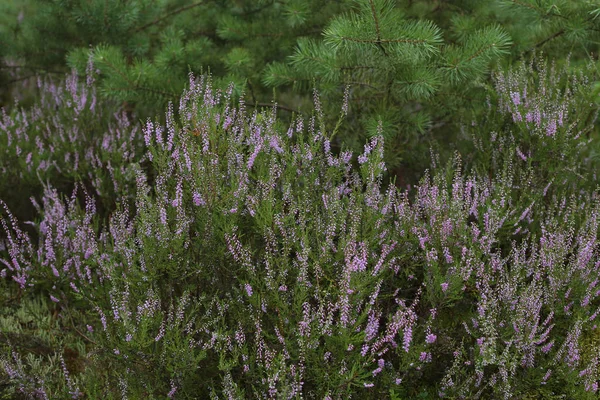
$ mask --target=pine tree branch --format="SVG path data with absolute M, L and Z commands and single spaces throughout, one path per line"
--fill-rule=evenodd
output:
M 484 52 L 487 50 L 492 48 L 496 46 L 496 43 L 493 43 L 489 45 L 482 48 L 476 52 L 466 59 L 466 62 L 472 61 L 474 59 L 479 56 Z
M 250 34 L 250 36 L 255 37 L 279 37 L 283 36 L 283 33 L 279 32 L 280 33 L 270 33 L 272 34 L 267 33 L 255 34 Z M 227 28 L 227 31 L 242 35 L 247 35 L 250 33 L 234 29 L 228 28 Z
M 149 27 L 155 25 L 168 18 L 172 16 L 188 10 L 195 7 L 205 4 L 205 0 L 203 0 L 179 8 L 167 13 L 165 15 L 135 29 L 134 33 L 137 33 L 148 28 Z
M 381 34 L 379 24 L 379 22 L 375 8 L 374 2 L 373 0 L 369 0 L 370 5 L 372 14 L 375 24 L 377 40 L 377 44 L 386 57 L 387 57 L 387 53 L 381 43 Z
M 42 71 L 49 74 L 60 74 L 65 72 L 63 72 L 48 70 L 48 69 L 44 67 L 40 67 L 21 65 L 13 65 L 15 66 L 7 65 L 0 65 L 0 70 L 3 69 L 25 69 L 33 71 Z
M 538 48 L 543 46 L 546 43 L 562 35 L 567 31 L 563 28 L 557 32 L 534 45 L 534 48 Z
M 127 76 L 116 67 L 104 58 L 102 61 L 115 72 L 122 77 L 125 82 L 131 86 L 123 88 L 113 88 L 112 91 L 122 91 L 135 90 L 146 91 L 152 93 L 158 94 L 167 98 L 176 98 L 177 96 L 173 93 L 163 91 L 155 89 L 140 86 L 131 81 Z
M 566 33 L 566 30 L 564 27 L 550 36 L 542 40 L 524 52 L 523 51 L 523 55 L 526 55 L 541 47 L 547 43 L 548 42 L 561 36 Z M 585 20 L 585 23 L 592 21 L 594 18 L 592 15 Z
M 377 67 L 373 66 L 344 66 L 340 67 L 340 70 L 347 70 L 364 69 L 377 69 Z
M 129 91 L 143 91 L 160 95 L 169 99 L 177 99 L 177 94 L 160 90 L 136 85 L 133 85 L 128 87 L 121 87 L 109 88 L 106 90 L 117 92 L 122 91 L 120 92 Z
M 249 16 L 260 12 L 269 7 L 274 6 L 272 5 L 276 3 L 276 1 L 272 1 L 271 3 L 266 4 L 261 7 L 255 9 L 239 14 L 240 15 L 245 16 Z
M 428 41 L 425 39 L 386 39 L 376 40 L 362 39 L 342 36 L 341 35 L 340 39 L 360 43 L 380 44 L 387 43 L 405 43 L 418 44 L 425 43 Z
M 298 110 L 292 108 L 284 105 L 268 103 L 257 103 L 253 104 L 248 104 L 249 106 L 256 107 L 271 107 L 271 108 L 275 105 L 276 109 L 280 109 L 298 114 L 302 115 L 301 114 Z
M 30 74 L 32 75 L 28 75 L 11 80 L 2 84 L 2 86 L 7 86 L 20 81 L 26 80 L 34 77 L 38 75 L 36 74 Z
M 529 8 L 537 12 L 541 12 L 542 10 L 530 4 L 528 4 L 518 0 L 509 0 L 516 5 L 524 7 Z
M 255 102 L 257 101 L 255 95 L 253 88 L 253 86 L 249 79 L 245 82 L 247 82 L 250 93 L 252 97 L 253 102 L 257 103 Z
M 364 86 L 377 90 L 381 90 L 381 89 L 371 84 L 366 82 L 356 81 L 348 81 L 344 83 L 350 84 L 354 84 L 362 86 Z

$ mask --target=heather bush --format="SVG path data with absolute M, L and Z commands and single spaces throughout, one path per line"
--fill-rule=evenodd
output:
M 97 101 L 94 66 L 89 63 L 87 76 L 84 81 L 74 72 L 62 81 L 38 78 L 39 98 L 29 107 L 14 106 L 8 111 L 3 108 L 0 126 L 0 191 L 5 202 L 22 218 L 29 220 L 34 218 L 27 200 L 32 196 L 39 197 L 43 192 L 43 186 L 49 184 L 63 192 L 71 192 L 76 181 L 80 182 L 95 194 L 104 208 L 112 209 L 119 198 L 127 193 L 127 185 L 132 186 L 136 178 L 131 167 L 141 156 L 140 128 L 130 116 L 110 103 Z
M 509 69 L 494 74 L 494 90 L 489 92 L 487 103 L 487 112 L 479 118 L 472 117 L 472 122 L 462 126 L 461 131 L 463 141 L 459 147 L 470 153 L 468 163 L 475 166 L 481 173 L 497 171 L 506 157 L 516 158 L 521 170 L 534 169 L 533 183 L 546 185 L 547 181 L 557 181 L 561 184 L 568 182 L 579 188 L 593 189 L 596 179 L 594 172 L 597 166 L 597 143 L 594 130 L 598 112 L 595 100 L 594 78 L 597 74 L 596 66 L 592 61 L 584 67 L 571 71 L 568 58 L 562 67 L 551 64 L 540 54 Z
M 165 0 L 158 2 L 143 0 L 17 0 L 0 4 L 0 86 L 10 90 L 3 91 L 0 105 L 8 104 L 12 87 L 35 74 L 61 74 L 73 66 L 82 75 L 91 54 L 100 72 L 98 95 L 121 102 L 124 107 L 143 117 L 161 112 L 169 101 L 176 101 L 187 80 L 188 72 L 200 73 L 210 71 L 214 76 L 214 85 L 225 89 L 230 81 L 236 82 L 237 95 L 245 85 L 249 107 L 267 108 L 275 95 L 280 106 L 281 118 L 288 118 L 291 110 L 310 115 L 312 90 L 316 84 L 326 101 L 323 105 L 328 126 L 336 123 L 336 112 L 344 92 L 349 98 L 349 115 L 341 133 L 331 143 L 336 153 L 343 146 L 359 151 L 368 137 L 375 135 L 381 119 L 386 140 L 385 162 L 401 182 L 415 184 L 429 161 L 422 156 L 434 142 L 444 148 L 454 141 L 465 112 L 483 110 L 492 66 L 512 64 L 534 50 L 544 50 L 560 63 L 567 52 L 572 52 L 575 65 L 585 62 L 598 51 L 599 7 L 592 1 L 534 0 L 464 0 L 452 2 L 403 0 L 357 0 L 329 1 L 301 0 L 215 1 Z
M 333 152 L 320 98 L 315 91 L 313 117 L 282 124 L 274 111 L 249 113 L 243 100 L 235 104 L 233 84 L 227 91 L 214 90 L 209 77 L 192 78 L 178 104 L 168 106 L 164 125 L 148 119 L 140 133 L 145 161 L 128 164 L 133 184 L 122 186 L 125 194 L 107 220 L 97 211 L 103 188 L 76 183 L 72 195 L 50 181 L 35 202 L 39 215 L 34 221 L 35 235 L 26 232 L 3 201 L 0 220 L 7 239 L 2 242 L 3 332 L 0 381 L 7 396 L 25 394 L 38 398 L 392 398 L 595 398 L 598 384 L 598 251 L 599 198 L 586 173 L 582 179 L 552 180 L 544 168 L 550 166 L 563 176 L 589 144 L 570 127 L 587 111 L 576 106 L 585 89 L 544 94 L 542 86 L 527 86 L 528 68 L 497 78 L 498 118 L 509 115 L 507 127 L 491 133 L 482 126 L 473 154 L 439 163 L 434 156 L 432 168 L 413 189 L 385 183 L 382 125 L 357 157 L 347 150 Z M 537 151 L 550 153 L 553 147 L 566 153 L 565 158 L 535 159 Z M 478 152 L 492 153 L 493 168 L 487 168 Z M 542 120 L 527 125 L 527 113 L 540 111 Z M 546 135 L 550 121 L 557 120 L 564 113 L 554 135 Z M 516 105 L 513 93 L 528 88 Z M 532 161 L 525 164 L 516 146 Z M 68 141 L 52 135 L 52 139 L 67 146 Z M 518 111 L 525 121 L 511 121 Z M 125 183 L 127 174 L 114 179 Z

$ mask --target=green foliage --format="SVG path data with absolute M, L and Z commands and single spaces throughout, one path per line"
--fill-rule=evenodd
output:
M 29 199 L 42 196 L 44 186 L 49 184 L 61 191 L 71 192 L 77 181 L 98 197 L 100 210 L 111 210 L 129 192 L 126 186 L 132 186 L 135 177 L 131 169 L 133 163 L 141 159 L 140 129 L 129 120 L 125 112 L 110 102 L 101 102 L 97 98 L 93 71 L 89 70 L 84 84 L 74 72 L 60 83 L 47 78 L 43 82 L 40 77 L 37 83 L 38 97 L 30 107 L 13 108 L 10 113 L 4 113 L 0 125 L 0 189 L 3 199 L 20 220 L 32 221 L 35 214 L 34 206 Z
M 189 72 L 200 74 L 209 71 L 223 91 L 231 80 L 241 89 L 244 85 L 250 106 L 268 107 L 273 96 L 270 88 L 278 88 L 276 95 L 283 117 L 290 121 L 288 110 L 310 115 L 310 97 L 315 84 L 325 99 L 326 115 L 335 115 L 341 93 L 347 84 L 351 85 L 350 113 L 344 126 L 345 134 L 336 139 L 333 146 L 339 149 L 342 143 L 358 151 L 381 115 L 388 140 L 386 159 L 392 173 L 404 181 L 415 182 L 426 163 L 418 155 L 437 143 L 452 143 L 458 139 L 447 132 L 456 130 L 467 112 L 484 112 L 486 87 L 490 84 L 490 67 L 500 63 L 507 65 L 534 51 L 544 50 L 548 55 L 561 57 L 572 51 L 573 65 L 579 65 L 597 51 L 598 29 L 598 10 L 593 1 L 471 0 L 456 2 L 439 2 L 420 0 L 349 0 L 325 3 L 309 0 L 264 1 L 251 4 L 232 0 L 187 1 L 165 0 L 160 2 L 103 0 L 54 1 L 22 0 L 12 5 L 5 5 L 4 29 L 0 29 L 0 39 L 7 43 L 0 66 L 5 84 L 33 73 L 64 71 L 65 66 L 75 67 L 82 75 L 91 53 L 100 74 L 99 93 L 123 103 L 142 119 L 153 116 L 170 101 L 175 101 L 186 84 Z M 446 151 L 446 158 L 456 149 Z
M 599 156 L 597 120 L 600 97 L 600 75 L 593 54 L 597 50 L 600 10 L 595 1 L 531 0 L 361 0 L 325 2 L 313 0 L 205 0 L 22 0 L 0 4 L 0 85 L 4 85 L 0 133 L 0 398 L 224 398 L 415 399 L 454 398 L 593 399 L 600 379 L 600 338 L 597 327 L 600 206 L 597 175 Z M 74 71 L 63 81 L 56 80 L 71 66 Z
M 365 0 L 354 2 L 353 11 L 336 15 L 324 30 L 322 41 L 299 39 L 295 54 L 285 62 L 274 62 L 268 66 L 263 77 L 265 85 L 274 87 L 291 86 L 302 91 L 315 80 L 327 100 L 329 116 L 340 97 L 339 87 L 352 84 L 351 112 L 344 136 L 338 139 L 356 150 L 377 119 L 384 116 L 387 135 L 395 141 L 386 154 L 386 161 L 400 178 L 412 180 L 408 167 L 421 171 L 426 165 L 415 154 L 422 154 L 432 142 L 451 143 L 456 139 L 449 136 L 448 130 L 455 130 L 465 111 L 483 112 L 481 105 L 485 103 L 485 88 L 489 83 L 489 67 L 497 62 L 510 63 L 521 56 L 523 52 L 543 48 L 551 55 L 563 55 L 565 51 L 575 51 L 574 61 L 585 60 L 596 47 L 597 29 L 591 2 L 546 2 L 542 5 L 534 1 L 464 1 L 456 3 L 417 1 L 386 1 Z
M 356 162 L 348 151 L 333 154 L 320 98 L 315 92 L 315 115 L 307 122 L 298 116 L 287 130 L 274 111 L 246 114 L 245 103 L 233 107 L 234 84 L 224 92 L 211 88 L 210 78 L 193 79 L 181 99 L 178 119 L 171 104 L 165 115 L 166 126 L 148 121 L 142 128 L 145 156 L 131 162 L 129 175 L 97 175 L 98 187 L 119 181 L 124 194 L 107 219 L 94 208 L 94 198 L 101 199 L 78 184 L 70 198 L 46 185 L 32 235 L 27 234 L 5 206 L 0 218 L 7 240 L 3 241 L 3 304 L 11 305 L 0 320 L 6 332 L 0 376 L 6 395 L 44 393 L 64 397 L 81 391 L 87 398 L 164 398 L 170 396 L 192 398 L 291 396 L 345 398 L 356 394 L 368 399 L 390 398 L 485 397 L 592 397 L 591 387 L 600 375 L 594 314 L 599 302 L 594 292 L 597 256 L 588 250 L 597 236 L 600 211 L 585 134 L 591 131 L 595 110 L 586 103 L 594 86 L 566 67 L 556 71 L 542 60 L 497 73 L 487 116 L 462 131 L 474 141 L 469 153 L 443 165 L 436 156 L 414 191 L 384 185 L 384 124 L 380 121 Z M 49 105 L 69 104 L 83 119 L 81 90 L 93 91 L 93 85 L 76 85 L 70 76 L 64 92 L 51 85 L 48 94 L 61 93 Z M 24 110 L 9 118 L 12 136 L 30 122 Z M 47 138 L 58 150 L 66 145 L 59 135 Z M 21 141 L 6 146 L 12 151 Z M 552 174 L 566 178 L 552 181 Z

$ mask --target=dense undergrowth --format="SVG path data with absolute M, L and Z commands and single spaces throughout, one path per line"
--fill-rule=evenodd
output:
M 4 398 L 186 398 L 359 399 L 472 398 L 525 399 L 596 398 L 600 373 L 600 340 L 596 320 L 600 305 L 598 237 L 600 202 L 596 178 L 598 141 L 594 129 L 597 111 L 592 101 L 594 67 L 556 69 L 541 59 L 534 59 L 496 75 L 485 116 L 466 122 L 459 136 L 465 153 L 444 160 L 432 153 L 430 167 L 416 187 L 398 185 L 384 163 L 384 126 L 365 145 L 362 154 L 332 151 L 331 140 L 341 132 L 328 127 L 317 91 L 312 118 L 295 117 L 289 126 L 277 121 L 276 112 L 249 112 L 243 100 L 233 102 L 233 83 L 227 91 L 213 89 L 210 76 L 191 77 L 179 103 L 167 107 L 164 126 L 152 119 L 140 124 L 108 103 L 96 102 L 93 65 L 84 80 L 74 73 L 61 82 L 39 81 L 40 100 L 30 107 L 4 111 L 0 128 L 1 241 L 0 392 Z M 348 113 L 343 104 L 339 120 Z

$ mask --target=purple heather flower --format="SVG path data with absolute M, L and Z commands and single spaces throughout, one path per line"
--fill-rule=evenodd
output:
M 556 120 L 551 120 L 548 124 L 546 128 L 546 135 L 549 136 L 553 136 L 556 134 L 557 130 L 557 125 Z
M 446 292 L 449 286 L 450 285 L 446 282 L 442 283 L 440 284 L 442 285 L 440 285 L 443 292 Z
M 513 102 L 514 105 L 517 106 L 521 104 L 521 100 L 520 93 L 518 92 L 511 92 L 511 98 Z
M 198 192 L 194 192 L 192 196 L 193 202 L 195 206 L 202 206 L 206 204 L 202 197 Z
M 426 343 L 431 344 L 436 342 L 437 336 L 434 334 L 428 334 L 426 337 Z
M 167 395 L 169 399 L 173 398 L 177 390 L 177 386 L 175 385 L 173 380 L 171 380 L 171 389 Z
M 245 285 L 245 289 L 248 296 L 251 297 L 253 293 L 253 289 L 252 289 L 251 285 L 246 283 Z

